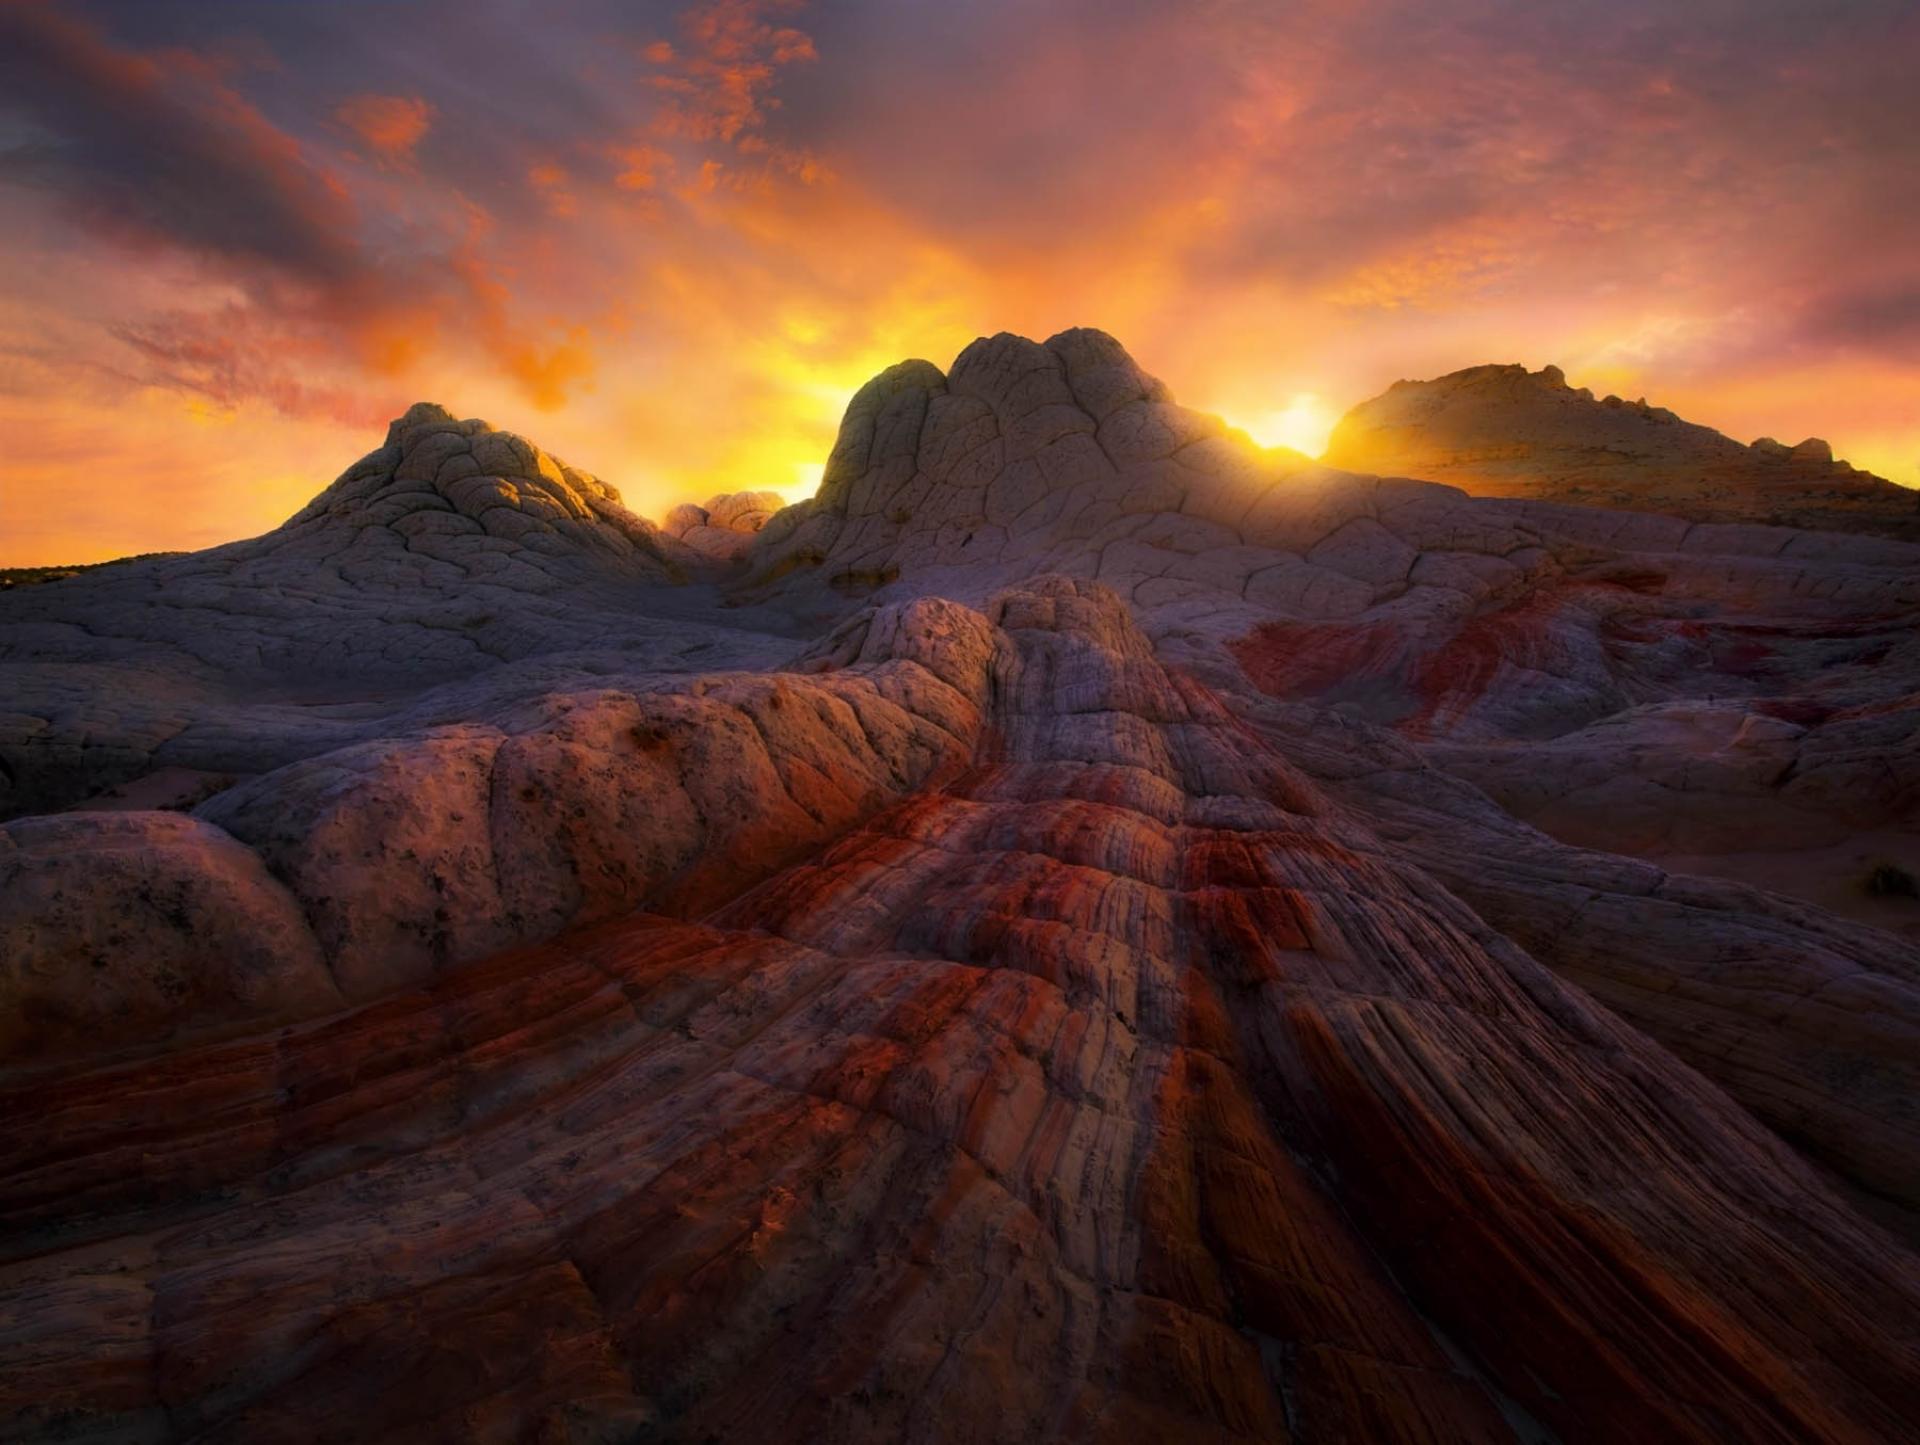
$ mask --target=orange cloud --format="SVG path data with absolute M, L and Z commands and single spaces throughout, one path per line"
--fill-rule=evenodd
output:
M 333 283 L 356 269 L 358 213 L 340 178 L 220 77 L 219 68 L 180 51 L 143 56 L 111 45 L 98 31 L 47 6 L 0 5 L 0 105 L 25 117 L 45 138 L 9 152 L 8 178 L 28 181 L 57 197 L 81 231 L 146 251 L 171 249 L 314 284 Z
M 579 214 L 579 202 L 572 188 L 571 173 L 561 164 L 548 160 L 535 163 L 527 171 L 527 180 L 540 197 L 548 215 L 558 218 L 571 218 Z
M 565 340 L 547 347 L 502 337 L 504 362 L 507 370 L 536 409 L 545 412 L 557 411 L 571 400 L 575 392 L 591 379 L 595 371 L 594 358 L 586 327 L 570 328 Z
M 432 125 L 434 108 L 424 98 L 361 94 L 347 98 L 335 109 L 335 118 L 358 138 L 378 160 L 391 165 L 400 165 L 411 161 L 416 147 Z
M 659 68 L 648 82 L 669 99 L 654 120 L 658 133 L 700 140 L 736 141 L 747 132 L 760 128 L 781 102 L 770 90 L 781 66 L 819 59 L 812 39 L 800 29 L 773 24 L 765 17 L 774 12 L 801 9 L 803 0 L 704 0 L 681 13 L 680 28 L 686 43 L 682 50 L 660 41 L 645 48 L 643 57 Z
M 662 176 L 673 171 L 673 159 L 669 153 L 654 146 L 638 144 L 607 147 L 607 154 L 620 167 L 614 178 L 615 187 L 629 191 L 652 191 Z

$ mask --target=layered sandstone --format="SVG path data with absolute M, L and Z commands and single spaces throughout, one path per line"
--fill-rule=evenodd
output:
M 0 1416 L 9 1437 L 275 1440 L 664 1439 L 1882 1440 L 1899 1436 L 1920 1365 L 1920 930 L 1885 899 L 1853 918 L 1740 883 L 1736 854 L 1795 859 L 1869 833 L 1897 855 L 1914 833 L 1920 550 L 1884 540 L 1502 499 L 1260 451 L 1174 401 L 1109 336 L 982 339 L 947 369 L 906 362 L 854 397 L 818 498 L 761 519 L 754 498 L 719 498 L 656 531 L 528 444 L 416 408 L 374 462 L 267 539 L 0 596 L 0 755 L 16 818 L 0 827 Z M 501 608 L 477 647 L 443 647 L 436 618 L 470 588 Z
M 847 832 L 837 844 L 693 923 L 646 915 L 458 973 L 313 1029 L 198 1048 L 31 1086 L 38 1108 L 10 1142 L 8 1315 L 36 1328 L 7 1385 L 18 1422 L 235 1437 L 317 1438 L 460 1434 L 881 1439 L 1070 1433 L 1102 1437 L 1524 1438 L 1540 1428 L 1604 1438 L 1870 1438 L 1896 1429 L 1911 1361 L 1885 1326 L 1920 1309 L 1913 1265 L 1735 1105 L 1551 976 L 1415 870 L 1399 864 L 1203 689 L 1166 673 L 1111 592 L 1063 578 L 997 597 L 955 665 L 986 668 L 987 728 L 966 773 Z M 115 1116 L 133 1099 L 152 1120 L 137 1183 L 115 1166 Z

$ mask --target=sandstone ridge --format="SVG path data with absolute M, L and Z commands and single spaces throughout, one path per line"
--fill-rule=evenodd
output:
M 1662 511 L 1696 520 L 1749 521 L 1869 532 L 1920 540 L 1920 494 L 1834 459 L 1829 444 L 1815 437 L 1790 447 L 1765 436 L 1748 446 L 1707 427 L 1685 421 L 1668 409 L 1569 386 L 1561 369 L 1488 364 L 1425 381 L 1403 381 L 1350 411 L 1334 431 L 1323 459 L 1332 465 L 1363 470 L 1389 470 L 1458 485 L 1477 495 L 1540 498 Z
M 0 817 L 61 806 L 167 768 L 214 775 L 249 774 L 359 734 L 378 735 L 379 717 L 436 685 L 456 690 L 477 676 L 517 690 L 516 669 L 555 668 L 558 657 L 606 656 L 658 666 L 683 653 L 710 667 L 757 647 L 745 614 L 716 629 L 705 614 L 680 618 L 662 596 L 679 591 L 710 559 L 626 509 L 613 488 L 517 435 L 421 402 L 393 422 L 384 440 L 279 528 L 255 538 L 199 552 L 134 560 L 9 593 L 0 621 L 0 660 L 12 699 L 0 722 Z M 448 701 L 446 720 L 469 721 L 477 704 Z

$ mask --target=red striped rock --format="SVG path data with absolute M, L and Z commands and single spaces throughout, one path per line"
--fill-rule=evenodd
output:
M 325 1021 L 17 1083 L 6 1101 L 0 1313 L 14 1343 L 0 1402 L 16 1432 L 164 1433 L 216 1439 L 621 1438 L 947 1439 L 977 1437 L 1438 1438 L 1885 1439 L 1897 1432 L 1913 1377 L 1920 1285 L 1912 1259 L 1724 1094 L 1546 971 L 1371 834 L 1199 685 L 1164 670 L 1111 593 L 1054 580 L 1000 598 L 988 714 L 968 771 L 881 811 L 697 923 L 641 914 L 490 959 Z

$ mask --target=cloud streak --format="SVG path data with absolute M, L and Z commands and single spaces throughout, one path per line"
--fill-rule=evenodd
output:
M 27 141 L 5 153 L 5 177 L 45 189 L 84 227 L 135 247 L 170 247 L 315 283 L 336 284 L 358 268 L 355 207 L 338 179 L 314 164 L 298 140 L 276 127 L 224 80 L 214 64 L 186 53 L 141 56 L 112 47 L 98 32 L 47 4 L 11 4 L 0 8 L 0 88 L 8 107 L 33 128 Z

